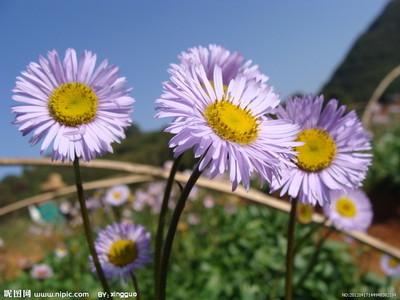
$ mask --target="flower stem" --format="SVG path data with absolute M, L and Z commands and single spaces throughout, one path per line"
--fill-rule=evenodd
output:
M 103 287 L 104 291 L 111 295 L 109 287 L 103 271 L 95 248 L 93 239 L 91 226 L 84 196 L 84 192 L 81 177 L 79 163 L 79 159 L 77 156 L 74 161 L 74 168 L 76 184 L 78 197 L 80 205 L 84 228 L 87 241 L 92 258 L 98 275 L 101 283 Z
M 291 204 L 291 209 L 290 213 L 289 220 L 287 235 L 288 243 L 287 241 L 286 264 L 285 289 L 285 300 L 293 300 L 293 287 L 292 287 L 294 263 L 294 236 L 296 216 L 297 202 L 298 202 L 297 198 L 293 198 Z
M 164 230 L 166 214 L 168 210 L 168 205 L 173 184 L 176 172 L 181 161 L 183 155 L 179 155 L 174 161 L 171 169 L 170 174 L 167 180 L 162 203 L 159 215 L 158 224 L 155 243 L 155 254 L 154 261 L 155 259 L 154 274 L 155 294 L 157 294 L 158 283 L 160 270 L 160 261 L 163 245 L 164 234 Z
M 137 300 L 141 300 L 140 292 L 139 288 L 138 281 L 134 273 L 132 271 L 130 274 L 133 282 L 134 288 L 136 292 L 137 295 L 136 296 Z
M 163 249 L 160 264 L 160 268 L 158 284 L 157 292 L 156 297 L 157 300 L 165 300 L 166 296 L 166 286 L 167 280 L 169 259 L 171 254 L 172 245 L 181 214 L 185 206 L 186 201 L 191 191 L 197 180 L 200 176 L 202 172 L 198 170 L 198 167 L 196 167 L 185 186 L 181 193 L 172 216 Z

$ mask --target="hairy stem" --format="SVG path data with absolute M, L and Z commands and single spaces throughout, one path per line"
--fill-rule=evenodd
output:
M 162 253 L 161 259 L 157 293 L 156 298 L 158 300 L 165 300 L 166 294 L 166 287 L 169 261 L 172 247 L 176 231 L 179 221 L 182 212 L 185 206 L 185 204 L 190 192 L 195 184 L 197 180 L 200 176 L 202 172 L 196 167 L 181 193 L 172 216 Z
M 80 171 L 79 163 L 79 159 L 80 158 L 76 157 L 73 164 L 74 168 L 76 184 L 77 192 L 80 205 L 81 212 L 85 233 L 86 238 L 96 271 L 98 275 L 104 291 L 111 295 L 109 286 L 102 269 L 99 260 L 95 247 L 93 238 L 93 234 L 89 218 L 89 214 L 86 205 Z
M 288 228 L 287 236 L 288 242 L 287 241 L 286 264 L 285 288 L 285 300 L 293 300 L 293 282 L 292 284 L 293 279 L 294 259 L 294 236 L 296 217 L 297 202 L 298 202 L 297 198 L 293 198 L 291 204 L 291 208 L 290 212 Z
M 154 276 L 155 290 L 155 294 L 157 294 L 158 283 L 160 271 L 160 260 L 163 247 L 164 231 L 165 222 L 166 216 L 168 209 L 168 205 L 173 184 L 176 173 L 179 165 L 182 158 L 182 154 L 175 159 L 172 167 L 170 171 L 170 174 L 167 180 L 166 186 L 162 203 L 159 215 L 158 224 L 155 243 L 155 254 L 154 261 L 155 259 Z

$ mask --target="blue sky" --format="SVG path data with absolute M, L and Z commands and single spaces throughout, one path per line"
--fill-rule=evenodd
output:
M 86 49 L 97 53 L 99 61 L 106 59 L 120 67 L 122 76 L 127 78 L 128 86 L 135 88 L 131 94 L 136 100 L 132 117 L 135 123 L 144 131 L 157 130 L 166 125 L 166 121 L 153 119 L 155 102 L 162 91 L 161 82 L 168 80 L 167 69 L 170 63 L 176 63 L 178 54 L 190 47 L 213 43 L 223 45 L 231 51 L 238 51 L 259 66 L 262 72 L 270 77 L 270 83 L 283 98 L 297 92 L 308 93 L 317 93 L 350 49 L 356 39 L 380 13 L 389 0 L 309 0 L 305 1 L 257 0 L 148 0 L 67 0 L 18 0 L 10 1 L 0 0 L 0 29 L 2 27 L 0 53 L 0 157 L 40 157 L 40 144 L 32 147 L 28 144 L 28 137 L 22 137 L 16 126 L 11 124 L 14 118 L 9 107 L 16 104 L 11 98 L 16 79 L 31 61 L 37 61 L 39 55 L 46 55 L 48 50 L 56 49 L 63 56 L 66 48 L 73 47 L 80 53 Z M 0 178 L 9 172 L 17 172 L 18 168 L 0 166 Z

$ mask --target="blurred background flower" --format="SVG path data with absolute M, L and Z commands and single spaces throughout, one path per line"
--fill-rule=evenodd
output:
M 347 189 L 344 191 L 330 191 L 330 195 L 331 201 L 330 205 L 326 205 L 324 208 L 324 212 L 333 223 L 334 226 L 339 229 L 348 231 L 357 230 L 365 232 L 372 222 L 373 216 L 372 206 L 368 197 L 362 190 L 355 190 Z

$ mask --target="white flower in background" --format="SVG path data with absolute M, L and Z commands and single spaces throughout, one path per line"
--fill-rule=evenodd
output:
M 189 224 L 193 225 L 197 225 L 199 224 L 201 220 L 199 215 L 194 213 L 189 213 L 187 219 Z
M 203 201 L 203 205 L 207 208 L 213 208 L 215 206 L 215 202 L 214 198 L 210 195 L 208 195 L 204 197 Z
M 59 209 L 62 214 L 66 215 L 71 213 L 72 207 L 71 203 L 68 201 L 62 201 L 59 206 Z
M 112 187 L 106 191 L 104 198 L 105 202 L 113 206 L 119 206 L 126 202 L 128 199 L 131 193 L 129 187 L 126 185 L 119 185 Z
M 67 247 L 63 244 L 61 244 L 55 248 L 54 252 L 56 257 L 58 258 L 62 258 L 66 256 L 67 256 L 68 252 L 68 251 Z

